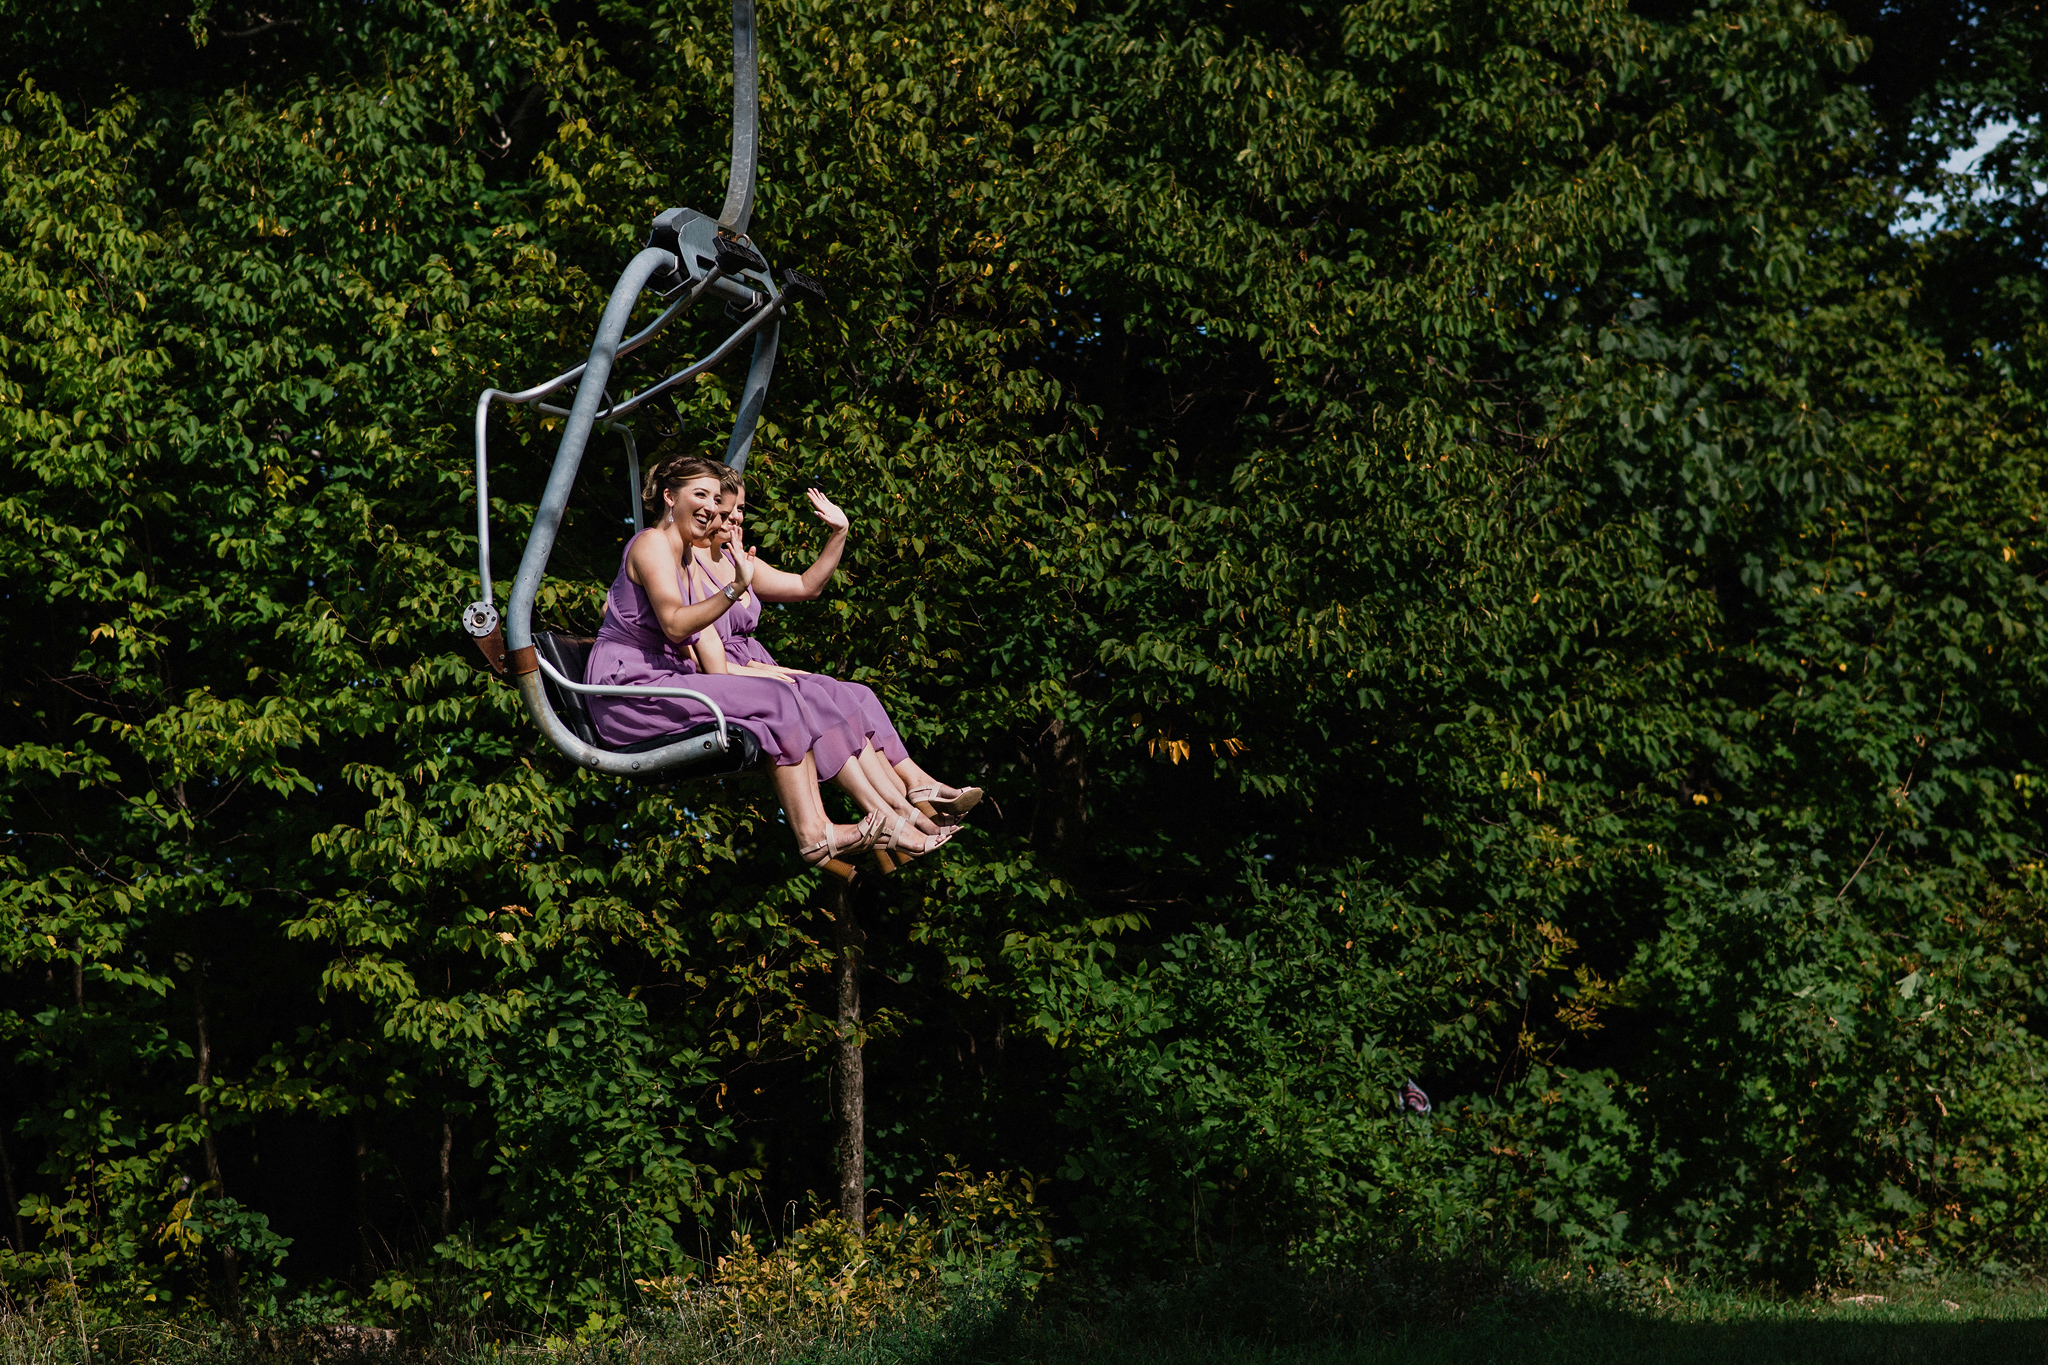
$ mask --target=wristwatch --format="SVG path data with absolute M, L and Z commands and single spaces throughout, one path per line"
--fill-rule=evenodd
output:
M 735 582 L 724 586 L 723 593 L 729 603 L 736 603 L 744 593 Z

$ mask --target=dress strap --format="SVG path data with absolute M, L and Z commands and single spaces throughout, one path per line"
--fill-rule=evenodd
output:
M 718 580 L 706 567 L 700 570 L 696 550 L 692 547 L 690 561 L 693 573 L 701 571 L 707 587 L 707 597 L 712 590 L 722 591 L 729 584 Z M 742 592 L 732 601 L 735 607 L 745 602 L 751 594 L 751 589 Z
M 691 603 L 706 599 L 715 591 L 722 590 L 723 586 L 708 571 L 701 568 L 697 562 L 696 552 L 693 547 L 689 561 L 689 579 L 691 584 L 696 584 L 701 576 L 705 590 L 702 598 L 692 595 L 686 588 L 686 595 Z

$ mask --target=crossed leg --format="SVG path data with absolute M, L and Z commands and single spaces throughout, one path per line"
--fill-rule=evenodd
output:
M 850 795 L 865 812 L 887 817 L 892 826 L 898 818 L 908 823 L 908 829 L 893 836 L 896 846 L 911 854 L 929 851 L 945 840 L 939 829 L 907 800 L 903 787 L 870 743 L 864 743 L 861 753 L 844 764 L 832 780 Z M 882 770 L 879 776 L 873 771 L 877 766 Z

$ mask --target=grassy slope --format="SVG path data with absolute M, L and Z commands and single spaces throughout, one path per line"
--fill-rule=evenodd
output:
M 1693 1362 L 1737 1362 L 1741 1365 L 1847 1365 L 1851 1363 L 2048 1361 L 2048 1282 L 2000 1286 L 1952 1280 L 1862 1304 L 1844 1299 L 1773 1300 L 1749 1294 L 1680 1290 L 1656 1296 L 1576 1293 L 1561 1287 L 1503 1297 L 1469 1311 L 1456 1323 L 1429 1327 L 1416 1320 L 1387 1331 L 1276 1344 L 1276 1336 L 1302 1335 L 1283 1320 L 1261 1341 L 1188 1311 L 1188 1302 L 1171 1294 L 1147 1303 L 1122 1294 L 1079 1312 L 1060 1309 L 1017 1315 L 958 1314 L 933 1329 L 894 1332 L 856 1343 L 803 1346 L 784 1332 L 673 1331 L 654 1319 L 616 1339 L 588 1344 L 484 1339 L 459 1330 L 432 1346 L 383 1344 L 381 1334 L 220 1334 L 186 1325 L 92 1323 L 93 1365 L 503 1365 L 902 1365 L 1395 1365 L 1689 1365 Z M 0 1307 L 0 1365 L 71 1365 L 82 1360 L 72 1315 L 54 1303 L 21 1314 Z
M 1262 1344 L 1194 1332 L 1177 1332 L 1143 1316 L 1042 1320 L 960 1337 L 909 1337 L 817 1357 L 823 1365 L 1177 1365 L 1547 1365 L 1689 1364 L 1693 1362 L 1738 1362 L 1742 1365 L 1846 1365 L 1850 1362 L 2048 1361 L 2048 1284 L 1998 1287 L 1952 1282 L 1931 1288 L 1889 1293 L 1885 1302 L 1860 1304 L 1846 1299 L 1773 1300 L 1745 1294 L 1687 1291 L 1631 1308 L 1586 1295 L 1552 1294 L 1509 1310 L 1483 1307 L 1453 1326 L 1408 1326 L 1379 1336 L 1286 1345 Z

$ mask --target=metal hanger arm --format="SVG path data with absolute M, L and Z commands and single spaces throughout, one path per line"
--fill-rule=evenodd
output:
M 531 718 L 552 747 L 578 766 L 621 777 L 710 776 L 757 758 L 754 735 L 743 727 L 735 734 L 718 703 L 704 693 L 685 687 L 600 685 L 569 678 L 537 647 L 532 614 L 588 443 L 598 427 L 619 432 L 624 442 L 635 529 L 640 529 L 639 454 L 633 432 L 616 420 L 710 369 L 752 336 L 752 358 L 738 402 L 725 460 L 736 470 L 745 467 L 778 356 L 780 324 L 794 291 L 824 299 L 817 284 L 792 269 L 777 275 L 747 238 L 757 186 L 760 123 L 756 0 L 733 0 L 733 113 L 730 169 L 724 205 L 715 221 L 689 208 L 670 208 L 655 218 L 647 247 L 632 258 L 611 292 L 586 361 L 537 385 L 517 391 L 484 390 L 475 412 L 477 524 L 482 598 L 464 610 L 464 627 L 476 639 L 492 669 L 509 676 Z M 489 407 L 498 402 L 533 405 L 566 419 L 501 621 L 492 597 L 487 444 Z M 600 696 L 691 699 L 709 707 L 714 720 L 641 751 L 613 750 L 586 740 L 554 711 L 553 697 Z M 741 325 L 703 357 L 617 403 L 606 392 L 616 361 L 656 336 L 708 290 L 732 302 Z M 640 295 L 649 286 L 668 296 L 687 280 L 693 285 L 638 333 L 625 336 Z M 567 409 L 542 401 L 573 384 L 576 392 Z M 541 642 L 552 652 L 562 642 Z
M 732 0 L 732 16 L 734 66 L 731 165 L 725 202 L 717 220 L 720 228 L 744 239 L 748 232 L 755 191 L 758 156 L 758 82 L 757 39 L 754 0 Z
M 753 355 L 736 416 L 734 429 L 725 456 L 725 463 L 737 472 L 742 472 L 749 454 L 755 430 L 763 408 L 778 349 L 780 318 L 756 335 Z
M 515 673 L 533 672 L 531 616 L 538 592 L 597 415 L 618 349 L 637 298 L 653 273 L 675 268 L 675 255 L 659 248 L 645 248 L 637 254 L 622 273 L 603 314 L 570 411 L 510 595 L 504 627 L 508 662 Z

